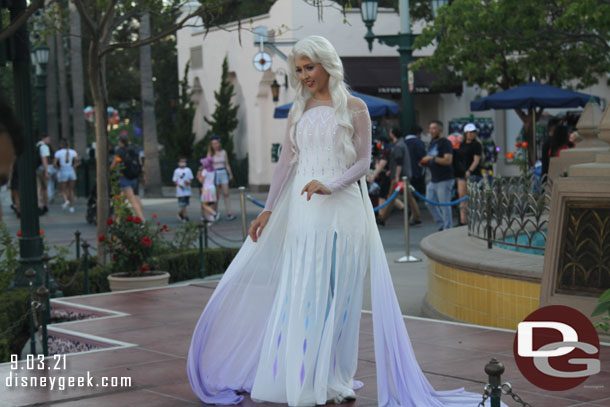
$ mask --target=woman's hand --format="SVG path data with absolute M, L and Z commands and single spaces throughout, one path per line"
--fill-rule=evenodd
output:
M 308 183 L 305 186 L 302 190 L 300 194 L 303 195 L 303 193 L 307 192 L 307 201 L 309 201 L 312 195 L 316 193 L 323 195 L 328 195 L 332 194 L 331 190 L 317 180 L 313 180 Z
M 272 211 L 263 211 L 251 224 L 248 233 L 252 241 L 256 243 L 267 223 L 271 215 Z

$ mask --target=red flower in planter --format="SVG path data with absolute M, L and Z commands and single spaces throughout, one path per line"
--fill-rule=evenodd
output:
M 524 148 L 527 148 L 528 146 L 528 144 L 525 140 L 522 144 L 523 149 Z
M 141 240 L 142 245 L 147 246 L 151 246 L 153 242 L 152 243 L 152 239 L 146 236 L 143 236 Z
M 98 242 L 104 242 L 105 238 L 105 235 L 103 234 L 98 237 Z
M 506 158 L 510 160 L 512 160 L 514 158 L 515 154 L 512 152 L 507 152 L 506 154 Z
M 108 218 L 106 222 L 107 227 L 108 226 L 112 225 L 113 221 L 112 218 Z
M 127 216 L 125 220 L 128 222 L 130 222 L 134 221 L 134 217 L 132 215 L 128 215 L 130 216 Z
M 157 215 L 155 214 L 153 214 L 152 217 L 153 219 L 157 219 Z
M 17 233 L 17 237 L 21 237 L 22 235 L 22 234 L 21 230 L 18 230 Z
M 136 216 L 133 220 L 133 222 L 137 224 L 141 224 L 142 221 L 141 218 L 137 217 Z
M 43 230 L 39 230 L 39 232 L 40 236 L 44 236 L 44 231 Z
M 141 272 L 145 272 L 149 270 L 149 266 L 148 264 L 144 264 L 140 269 Z
M 520 148 L 522 144 L 521 142 L 518 142 L 514 145 L 518 148 Z

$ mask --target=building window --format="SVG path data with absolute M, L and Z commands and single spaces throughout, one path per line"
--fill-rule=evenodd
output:
M 202 47 L 200 46 L 196 46 L 198 47 L 194 47 L 190 48 L 190 68 L 193 69 L 199 69 L 203 68 L 203 62 Z

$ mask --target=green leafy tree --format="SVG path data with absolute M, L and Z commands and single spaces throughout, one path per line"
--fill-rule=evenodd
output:
M 610 71 L 610 52 L 604 52 L 599 43 L 610 41 L 610 2 L 587 0 L 580 2 L 565 0 L 455 0 L 448 6 L 438 8 L 438 15 L 432 24 L 425 28 L 414 44 L 416 49 L 432 45 L 436 46 L 434 54 L 415 63 L 414 68 L 440 72 L 445 68 L 471 85 L 477 85 L 491 93 L 511 88 L 533 80 L 560 87 L 575 83 L 578 89 L 598 83 L 600 75 Z M 534 159 L 534 143 L 531 128 L 533 114 L 540 118 L 541 110 L 534 112 L 533 108 L 525 112 L 517 108 L 516 112 L 523 122 L 529 136 L 530 162 Z
M 195 108 L 192 102 L 192 93 L 189 87 L 188 78 L 189 67 L 190 63 L 186 63 L 183 79 L 180 82 L 180 93 L 178 103 L 176 107 L 175 120 L 172 127 L 166 133 L 162 133 L 162 138 L 165 148 L 166 158 L 177 158 L 181 156 L 185 156 L 190 158 L 193 152 L 193 144 L 195 139 L 195 135 L 192 130 L 193 120 L 195 113 Z
M 211 126 L 210 133 L 219 137 L 222 145 L 229 158 L 233 158 L 233 139 L 232 134 L 238 125 L 237 113 L 239 106 L 233 105 L 231 100 L 234 95 L 234 86 L 229 82 L 228 77 L 229 71 L 227 57 L 225 57 L 223 62 L 220 89 L 214 92 L 216 103 L 215 109 L 211 119 L 203 118 Z

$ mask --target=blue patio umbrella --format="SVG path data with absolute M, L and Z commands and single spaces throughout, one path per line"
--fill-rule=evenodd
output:
M 530 83 L 488 96 L 471 101 L 470 105 L 471 111 L 477 111 L 493 109 L 511 109 L 515 108 L 524 109 L 528 109 L 537 107 L 546 108 L 553 108 L 576 107 L 583 106 L 592 99 L 600 103 L 599 97 L 542 84 L 535 82 L 528 82 Z
M 600 98 L 595 96 L 542 84 L 535 82 L 530 82 L 523 85 L 485 97 L 471 101 L 470 105 L 471 111 L 477 111 L 493 109 L 526 109 L 531 112 L 532 125 L 530 135 L 530 142 L 529 152 L 530 162 L 533 164 L 535 157 L 533 128 L 535 130 L 536 116 L 536 108 L 554 108 L 577 107 L 585 106 L 589 101 L 593 100 L 600 104 Z
M 355 92 L 350 92 L 354 96 L 360 98 L 365 102 L 369 111 L 370 117 L 379 117 L 387 115 L 398 115 L 399 111 L 399 106 L 397 103 L 384 99 L 376 97 Z M 279 106 L 274 110 L 274 118 L 287 118 L 290 109 L 293 103 L 290 103 L 285 105 Z

